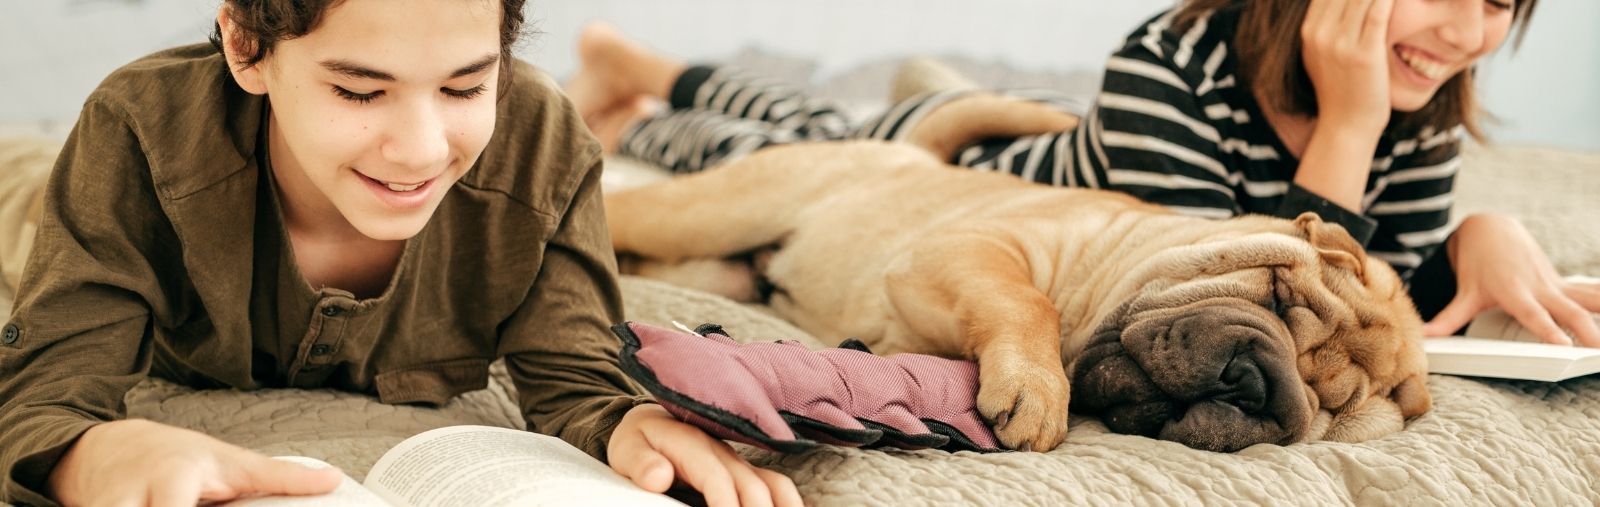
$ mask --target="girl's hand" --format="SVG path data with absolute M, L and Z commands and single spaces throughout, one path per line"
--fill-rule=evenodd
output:
M 710 436 L 696 427 L 680 422 L 659 405 L 646 404 L 635 407 L 627 412 L 610 438 L 607 453 L 612 468 L 644 489 L 658 493 L 667 491 L 676 479 L 702 492 L 709 507 L 737 506 L 802 506 L 802 501 L 793 483 L 787 476 L 750 465 L 726 443 Z
M 1318 129 L 1330 125 L 1353 129 L 1376 136 L 1387 126 L 1391 109 L 1387 33 L 1393 0 L 1312 0 L 1301 28 L 1302 54 L 1304 65 L 1313 83 L 1318 107 Z
M 1467 218 L 1452 237 L 1447 247 L 1457 276 L 1458 288 L 1456 296 L 1424 329 L 1425 336 L 1445 336 L 1465 325 L 1481 311 L 1499 306 L 1548 344 L 1574 344 L 1574 339 L 1561 329 L 1568 329 L 1575 335 L 1577 344 L 1588 347 L 1600 347 L 1600 332 L 1590 312 L 1600 312 L 1600 286 L 1564 283 L 1542 250 L 1519 222 L 1509 217 L 1493 215 L 1474 215 Z

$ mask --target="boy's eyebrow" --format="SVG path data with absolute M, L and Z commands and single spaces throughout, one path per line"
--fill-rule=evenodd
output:
M 360 79 L 372 79 L 392 82 L 397 80 L 393 75 L 383 71 L 370 68 L 348 60 L 335 59 L 319 62 L 322 67 L 333 72 Z M 476 61 L 452 72 L 450 76 L 451 79 L 478 73 L 497 63 L 500 56 L 497 52 L 483 57 Z
M 321 66 L 330 71 L 351 77 L 365 79 L 372 79 L 384 81 L 396 81 L 395 77 L 389 73 L 369 68 L 347 60 L 336 60 L 327 60 L 320 62 Z
M 455 71 L 450 75 L 451 79 L 476 74 L 484 70 L 497 63 L 500 57 L 499 53 L 491 53 L 470 64 Z

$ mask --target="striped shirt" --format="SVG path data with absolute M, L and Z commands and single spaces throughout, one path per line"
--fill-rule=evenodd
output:
M 1466 131 L 1461 126 L 1449 129 L 1424 128 L 1407 134 L 1385 131 L 1374 154 L 1359 214 L 1342 208 L 1292 183 L 1299 162 L 1281 141 L 1248 88 L 1241 86 L 1235 58 L 1229 47 L 1239 16 L 1235 7 L 1201 17 L 1181 31 L 1171 27 L 1176 10 L 1160 14 L 1132 33 L 1108 60 L 1101 93 L 1076 130 L 1029 138 L 994 140 L 967 148 L 957 158 L 960 165 L 1010 172 L 1039 183 L 1119 190 L 1191 215 L 1219 218 L 1252 213 L 1292 218 L 1306 211 L 1315 211 L 1325 220 L 1341 224 L 1366 246 L 1369 254 L 1390 263 L 1405 279 L 1444 242 L 1453 230 L 1450 224 L 1453 180 L 1460 166 L 1459 148 Z

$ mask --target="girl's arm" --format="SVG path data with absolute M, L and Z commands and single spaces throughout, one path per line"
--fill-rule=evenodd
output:
M 1279 196 L 1276 210 L 1260 210 L 1289 219 L 1309 211 L 1343 227 L 1362 243 L 1372 236 L 1375 224 L 1371 219 L 1344 208 L 1301 185 L 1274 179 L 1255 180 L 1226 162 L 1237 158 L 1280 159 L 1289 156 L 1270 146 L 1254 144 L 1218 129 L 1219 122 L 1267 122 L 1230 107 L 1223 93 L 1241 93 L 1237 75 L 1220 71 L 1219 64 L 1230 49 L 1231 31 L 1207 31 L 1207 23 L 1197 21 L 1183 32 L 1164 28 L 1169 21 L 1159 17 L 1133 36 L 1108 62 L 1102 90 L 1094 108 L 1068 138 L 1051 140 L 1052 152 L 1044 158 L 1060 160 L 1059 184 L 1118 190 L 1190 215 L 1224 219 L 1241 213 L 1252 192 Z M 1370 167 L 1371 149 L 1366 150 L 1362 169 Z
M 1388 70 L 1389 52 L 1386 40 L 1392 0 L 1312 0 L 1301 30 L 1303 62 L 1314 85 L 1318 111 L 1310 137 L 1301 156 L 1294 183 L 1348 210 L 1359 212 L 1374 152 L 1389 121 L 1391 106 Z M 1263 108 L 1275 107 L 1271 101 L 1265 101 Z

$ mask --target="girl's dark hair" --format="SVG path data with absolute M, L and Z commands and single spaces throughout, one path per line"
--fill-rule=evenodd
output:
M 1231 42 L 1239 63 L 1240 79 L 1274 103 L 1261 105 L 1290 114 L 1315 116 L 1318 112 L 1313 84 L 1302 62 L 1301 26 L 1308 10 L 1308 0 L 1186 0 L 1175 17 L 1174 27 L 1184 31 L 1196 20 L 1217 9 L 1234 8 L 1241 9 L 1238 27 Z M 1427 126 L 1447 129 L 1461 124 L 1477 140 L 1485 139 L 1478 121 L 1481 113 L 1474 94 L 1473 77 L 1476 70 L 1468 70 L 1451 77 L 1424 107 L 1414 112 L 1397 112 L 1394 124 L 1408 132 Z M 1514 45 L 1520 45 L 1537 0 L 1516 0 L 1513 15 Z
M 223 0 L 230 8 L 232 20 L 250 44 L 240 63 L 245 68 L 255 65 L 271 53 L 276 42 L 306 35 L 316 28 L 327 10 L 340 4 L 343 0 Z M 522 34 L 524 0 L 501 0 L 500 47 L 501 82 L 508 82 L 512 67 L 512 49 Z M 220 53 L 223 49 L 224 38 L 219 25 L 214 24 L 210 40 Z

